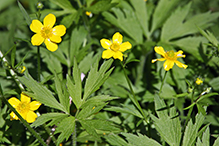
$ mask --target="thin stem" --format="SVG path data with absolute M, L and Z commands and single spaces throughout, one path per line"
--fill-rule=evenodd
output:
M 184 126 L 184 131 L 185 129 L 185 128 L 188 122 L 191 117 L 191 112 L 192 114 L 193 108 L 195 106 L 192 106 L 189 110 L 189 112 L 188 112 L 186 120 Z M 191 105 L 194 101 L 194 95 L 196 87 L 197 86 L 195 86 L 192 92 L 191 101 Z
M 27 120 L 24 120 L 20 114 L 14 109 L 4 96 L 2 92 L 2 89 L 1 91 L 2 99 L 5 104 L 7 104 L 10 109 L 17 115 L 20 120 L 29 131 L 34 135 L 43 146 L 47 146 L 47 145 L 36 131 L 25 121 Z
M 79 1 L 81 0 L 77 0 L 77 2 L 80 9 L 82 6 L 81 2 Z
M 147 123 L 147 120 L 145 114 L 142 109 L 139 103 L 138 102 L 138 101 L 133 90 L 129 79 L 126 72 L 124 67 L 122 63 L 123 62 L 120 62 L 121 66 L 122 66 L 125 77 L 129 86 L 130 90 L 132 94 L 132 98 L 130 95 L 132 101 L 141 113 Z
M 7 66 L 7 68 L 8 68 L 11 75 L 14 80 L 17 84 L 21 91 L 25 90 L 24 89 L 24 87 L 23 86 L 17 78 L 17 75 L 11 67 Z M 9 64 L 7 60 L 4 56 L 0 50 L 0 57 L 3 61 L 3 63 L 8 64 Z
M 40 83 L 40 81 L 41 67 L 41 63 L 40 52 L 40 46 L 38 46 L 37 49 L 37 78 Z
M 167 72 L 166 70 L 162 81 L 162 82 L 159 93 L 159 97 L 160 96 L 163 86 L 167 73 Z

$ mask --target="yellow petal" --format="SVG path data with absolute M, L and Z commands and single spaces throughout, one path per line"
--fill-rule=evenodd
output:
M 43 43 L 44 39 L 40 34 L 36 34 L 32 36 L 31 41 L 32 45 L 37 46 L 41 45 Z
M 34 111 L 30 111 L 27 113 L 26 120 L 28 123 L 32 123 L 36 120 L 37 116 L 36 113 L 32 112 Z
M 109 49 L 104 51 L 103 50 L 102 57 L 103 59 L 107 59 L 111 58 L 114 54 L 115 52 Z
M 166 52 L 164 51 L 163 47 L 155 47 L 154 49 L 156 53 L 161 54 L 159 55 L 165 56 Z
M 36 110 L 40 107 L 41 103 L 37 101 L 34 101 L 30 103 L 30 110 L 35 111 Z
M 31 98 L 22 92 L 21 95 L 21 102 L 25 102 L 30 103 L 31 99 Z
M 47 49 L 52 52 L 56 51 L 58 49 L 58 45 L 52 42 L 48 39 L 45 39 L 44 43 L 45 43 Z
M 160 59 L 153 59 L 151 62 L 153 63 L 157 61 L 165 61 L 167 59 L 163 58 L 158 58 Z
M 115 52 L 113 56 L 115 58 L 113 59 L 118 59 L 122 61 L 123 61 L 123 54 L 121 52 L 117 51 L 118 52 Z
M 46 26 L 50 28 L 52 28 L 54 25 L 56 21 L 56 19 L 55 15 L 50 13 L 51 14 L 49 14 L 45 17 L 43 21 L 44 27 L 46 27 Z
M 176 52 L 177 58 L 183 57 L 184 59 L 186 56 L 187 55 L 183 55 L 183 51 L 182 50 L 178 50 L 180 51 Z
M 20 104 L 20 100 L 16 99 L 18 98 L 13 97 L 9 99 L 8 102 L 15 108 Z
M 58 43 L 60 43 L 62 41 L 61 37 L 56 35 L 52 35 L 49 39 L 53 42 Z
M 174 65 L 174 61 L 166 60 L 163 65 L 164 69 L 167 71 L 169 71 L 173 66 Z
M 121 44 L 123 39 L 123 36 L 118 32 L 116 32 L 113 36 L 112 41 L 113 39 L 113 43 L 116 43 Z
M 55 26 L 52 30 L 54 35 L 61 36 L 63 36 L 66 32 L 66 27 L 63 25 L 59 25 Z
M 120 50 L 119 51 L 123 52 L 127 50 L 127 49 L 131 49 L 132 47 L 132 46 L 129 42 L 125 42 L 120 45 Z
M 107 39 L 102 39 L 100 40 L 101 46 L 105 49 L 109 49 L 112 43 L 112 42 Z
M 40 33 L 43 26 L 43 24 L 38 20 L 33 20 L 30 26 L 31 31 L 35 32 L 36 33 Z
M 10 120 L 18 120 L 19 119 L 15 113 L 13 112 L 11 112 L 10 115 Z
M 175 61 L 175 62 L 178 67 L 186 69 L 188 66 L 178 61 Z

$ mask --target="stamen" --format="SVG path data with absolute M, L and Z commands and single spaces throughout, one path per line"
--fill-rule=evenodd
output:
M 110 47 L 111 50 L 115 52 L 116 52 L 120 49 L 120 45 L 117 43 L 113 43 Z

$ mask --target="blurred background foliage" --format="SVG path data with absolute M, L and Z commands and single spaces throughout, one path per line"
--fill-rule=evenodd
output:
M 102 64 L 101 55 L 103 49 L 100 45 L 99 40 L 103 38 L 110 39 L 115 32 L 120 32 L 124 37 L 124 41 L 128 41 L 132 43 L 133 48 L 126 52 L 127 71 L 137 98 L 148 117 L 148 122 L 153 120 L 148 116 L 152 113 L 155 114 L 154 97 L 160 88 L 161 82 L 165 72 L 163 69 L 163 62 L 151 63 L 152 59 L 161 57 L 154 53 L 153 47 L 157 45 L 163 46 L 165 50 L 183 50 L 186 55 L 185 59 L 179 61 L 189 65 L 186 70 L 174 66 L 173 69 L 168 72 L 161 96 L 169 106 L 173 104 L 178 112 L 181 120 L 185 120 L 187 112 L 182 109 L 191 104 L 191 91 L 196 85 L 195 96 L 196 98 L 205 90 L 209 87 L 212 87 L 212 92 L 219 92 L 219 70 L 218 48 L 208 45 L 209 41 L 201 34 L 198 28 L 209 31 L 219 40 L 219 0 L 186 0 L 182 1 L 178 0 L 149 0 L 145 1 L 127 0 L 81 0 L 81 4 L 74 0 L 42 0 L 43 8 L 40 12 L 42 21 L 45 16 L 49 13 L 55 14 L 57 18 L 57 24 L 64 24 L 67 28 L 67 32 L 59 45 L 59 49 L 53 53 L 49 52 L 43 45 L 41 48 L 42 68 L 41 83 L 55 94 L 57 94 L 53 77 L 56 72 L 64 84 L 66 83 L 67 74 L 71 74 L 75 56 L 81 72 L 84 73 L 86 79 L 92 65 L 99 59 Z M 28 24 L 31 20 L 36 19 L 37 7 L 38 0 L 0 0 L 0 50 L 4 55 L 13 45 L 16 49 L 15 55 L 12 50 L 6 57 L 8 64 L 1 62 L 0 73 L 0 81 L 7 98 L 19 95 L 21 91 L 17 86 L 7 67 L 13 62 L 20 65 L 13 68 L 17 73 L 22 65 L 26 67 L 30 75 L 35 79 L 37 78 L 36 70 L 37 66 L 37 49 L 30 44 L 30 39 L 33 34 L 30 30 Z M 100 131 L 97 132 L 107 134 L 104 138 L 98 140 L 98 143 L 113 145 L 124 144 L 125 142 L 120 137 L 129 137 L 125 133 L 140 133 L 148 136 L 160 142 L 159 134 L 155 130 L 154 126 L 144 126 L 146 125 L 139 113 L 134 113 L 135 109 L 129 97 L 128 85 L 119 65 L 119 60 L 115 60 L 112 65 L 115 67 L 110 76 L 99 90 L 92 94 L 97 95 L 105 94 L 120 98 L 110 101 L 106 107 L 97 114 L 93 115 L 93 118 L 103 119 L 112 121 L 117 124 L 124 133 L 119 137 L 115 134 L 121 132 L 116 129 L 111 134 Z M 9 111 L 6 105 L 0 100 L 1 107 L 0 116 L 0 143 L 15 145 L 39 145 L 35 139 L 25 128 L 22 124 L 17 121 L 10 121 Z M 201 105 L 208 106 L 204 124 L 210 123 L 211 145 L 219 133 L 218 96 L 213 96 L 202 100 Z M 89 141 L 91 145 L 97 143 L 94 137 L 90 135 L 81 128 L 78 128 L 77 135 L 77 141 L 82 145 L 86 145 Z M 48 136 L 41 126 L 36 128 L 42 138 L 47 139 Z M 43 105 L 39 110 L 41 114 L 55 111 Z M 199 76 L 205 82 L 198 86 L 194 83 Z M 193 118 L 198 113 L 198 109 L 194 108 L 192 115 Z M 91 10 L 93 16 L 89 17 L 84 13 Z M 27 16 L 22 10 L 21 4 L 28 14 Z M 71 111 L 73 114 L 75 107 L 71 105 Z M 70 141 L 66 141 L 67 146 Z M 140 61 L 134 61 L 135 58 Z

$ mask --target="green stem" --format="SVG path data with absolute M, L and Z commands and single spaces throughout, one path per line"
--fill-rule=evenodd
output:
M 29 131 L 34 135 L 43 146 L 47 146 L 47 145 L 36 131 L 25 121 L 27 120 L 24 120 L 20 114 L 15 110 L 4 96 L 1 88 L 0 90 L 3 102 L 8 105 L 9 108 L 17 115 L 20 120 Z
M 147 123 L 147 119 L 144 112 L 143 111 L 137 99 L 133 90 L 129 79 L 126 72 L 124 67 L 122 63 L 123 62 L 120 62 L 121 66 L 122 66 L 125 77 L 129 86 L 130 90 L 132 94 L 132 96 L 130 96 L 132 101 L 141 113 Z
M 82 6 L 81 2 L 79 1 L 81 0 L 77 0 L 77 2 L 80 9 Z
M 40 52 L 40 46 L 38 46 L 37 49 L 37 78 L 40 83 L 40 81 L 41 67 L 41 63 Z
M 192 106 L 189 110 L 189 112 L 188 112 L 186 120 L 184 126 L 184 131 L 185 129 L 185 128 L 188 122 L 191 117 L 191 114 L 194 106 Z M 197 86 L 195 86 L 192 92 L 191 101 L 191 105 L 194 101 L 194 95 L 196 87 Z
M 162 82 L 159 93 L 159 97 L 160 96 L 163 86 L 167 73 L 167 72 L 166 70 L 162 81 Z
M 24 89 L 24 87 L 23 86 L 17 78 L 17 75 L 13 69 L 8 65 L 9 66 L 5 66 L 8 68 L 11 75 L 14 80 L 17 84 L 21 91 L 25 90 Z M 4 57 L 5 55 L 4 56 L 0 50 L 0 58 L 2 59 L 3 63 L 4 65 L 4 63 L 9 64 L 6 58 Z

